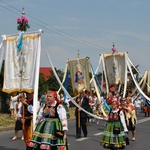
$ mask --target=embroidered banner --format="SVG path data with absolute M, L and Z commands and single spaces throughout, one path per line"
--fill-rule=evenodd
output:
M 108 80 L 108 84 L 111 85 L 115 85 L 113 84 L 117 85 L 120 84 L 124 84 L 125 76 L 126 63 L 125 58 L 125 53 L 116 53 L 114 54 L 104 54 L 104 60 L 105 64 L 106 74 Z
M 29 93 L 34 91 L 35 76 L 36 68 L 37 57 L 38 51 L 41 47 L 40 39 L 39 41 L 40 34 L 38 33 L 32 33 L 28 34 L 24 33 L 22 39 L 22 46 L 20 50 L 18 50 L 17 46 L 18 38 L 20 36 L 15 35 L 6 37 L 6 43 L 4 47 L 5 51 L 5 58 L 4 71 L 4 75 L 3 92 L 10 93 L 14 92 L 15 91 L 22 92 L 22 91 L 26 92 L 30 92 Z
M 90 86 L 89 71 L 89 66 L 88 59 L 86 58 L 81 58 L 83 59 L 71 60 L 68 61 L 70 69 L 71 80 L 73 91 L 76 95 L 77 94 L 82 91 L 86 89 L 86 90 L 90 91 Z
M 150 94 L 150 71 L 148 69 L 147 74 L 148 77 L 147 78 L 147 92 L 149 96 Z

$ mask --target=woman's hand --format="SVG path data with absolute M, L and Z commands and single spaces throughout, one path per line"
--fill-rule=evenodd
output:
M 22 118 L 21 121 L 23 125 L 25 123 L 25 119 Z
M 68 139 L 67 138 L 66 131 L 64 131 L 63 141 L 64 140 Z
M 107 121 L 107 119 L 108 121 L 107 116 L 103 116 L 103 120 Z
M 65 134 L 64 133 L 63 139 L 66 140 L 67 139 L 67 135 Z
M 26 105 L 27 105 L 27 100 L 26 99 L 22 99 L 21 102 Z
M 42 119 L 39 121 L 40 123 L 44 122 L 44 119 Z

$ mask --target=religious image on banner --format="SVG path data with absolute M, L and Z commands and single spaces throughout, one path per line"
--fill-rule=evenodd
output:
M 89 84 L 90 86 L 89 77 L 89 68 L 88 59 L 86 58 L 81 58 L 83 59 L 72 60 L 68 61 L 70 69 L 71 80 L 72 86 L 74 93 L 76 93 L 77 94 L 86 89 L 86 90 L 90 90 Z
M 116 62 L 114 62 L 113 65 L 113 71 L 115 75 L 116 73 L 117 67 L 116 66 Z
M 117 53 L 113 54 L 104 54 L 104 60 L 105 64 L 106 74 L 108 81 L 109 85 L 114 85 L 114 84 L 116 85 L 124 83 L 125 75 L 125 69 L 126 71 L 125 64 L 125 53 Z
M 82 71 L 81 70 L 80 64 L 78 64 L 76 69 L 75 78 L 75 82 L 78 84 L 84 84 L 84 76 Z
M 5 56 L 4 73 L 4 77 L 3 92 L 10 93 L 15 92 L 13 91 L 23 92 L 21 91 L 29 92 L 33 92 L 34 90 L 35 76 L 36 68 L 37 54 L 40 47 L 38 46 L 40 45 L 39 42 L 40 42 L 39 38 L 40 34 L 38 32 L 36 33 L 22 33 L 19 35 L 14 35 L 6 37 L 6 43 L 4 48 L 5 50 Z M 20 44 L 22 46 L 17 46 Z

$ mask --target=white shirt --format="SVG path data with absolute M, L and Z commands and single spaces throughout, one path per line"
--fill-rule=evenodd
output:
M 63 130 L 68 130 L 68 125 L 66 111 L 62 104 L 59 104 L 57 108 L 57 112 L 60 120 L 62 124 L 62 130 L 65 131 Z M 36 126 L 40 120 L 43 119 L 44 119 L 43 114 L 43 109 L 45 105 L 42 105 L 44 106 L 40 109 L 36 122 Z M 56 104 L 56 100 L 55 103 L 53 106 L 57 105 Z
M 124 115 L 123 111 L 120 111 L 119 117 L 120 115 L 120 120 L 122 124 L 124 131 L 124 132 L 128 132 L 128 130 L 126 124 Z M 116 110 L 112 110 L 113 113 L 118 112 L 120 110 L 118 109 Z
M 15 95 L 17 96 L 11 96 L 10 99 L 11 103 L 10 101 L 10 109 L 16 109 L 17 100 L 19 96 L 20 95 Z
M 134 103 L 135 107 L 139 107 L 140 109 L 141 105 L 141 101 L 138 99 L 134 101 Z

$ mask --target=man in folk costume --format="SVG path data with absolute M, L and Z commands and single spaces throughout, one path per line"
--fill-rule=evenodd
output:
M 32 137 L 33 129 L 33 121 L 32 123 L 33 115 L 33 109 L 32 111 L 33 103 L 33 93 L 27 93 L 27 99 L 23 97 L 22 98 L 22 105 L 23 103 L 22 110 L 22 118 L 23 128 L 24 140 L 26 144 L 26 150 L 31 150 L 33 149 L 28 146 L 28 144 L 29 144 Z

